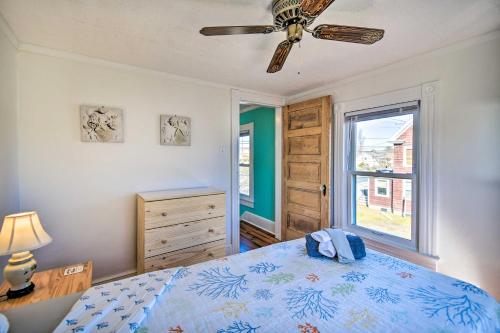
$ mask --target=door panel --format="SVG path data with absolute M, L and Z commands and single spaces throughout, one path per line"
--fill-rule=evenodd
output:
M 295 204 L 299 206 L 303 206 L 309 209 L 320 212 L 321 210 L 321 194 L 317 191 L 304 190 L 299 188 L 294 188 L 289 186 L 288 191 L 288 204 Z
M 320 112 L 321 111 L 314 107 L 312 108 L 304 109 L 292 112 L 290 112 L 289 117 L 289 122 L 288 126 L 289 130 L 299 129 L 304 128 L 316 127 L 321 126 L 321 121 Z
M 287 106 L 283 110 L 283 169 L 282 222 L 282 239 L 287 240 L 303 237 L 307 233 L 313 232 L 329 226 L 329 203 L 330 173 L 329 169 L 330 155 L 331 103 L 331 96 L 324 97 Z
M 306 182 L 319 183 L 321 180 L 321 176 L 320 172 L 321 168 L 321 164 L 319 162 L 313 163 L 308 163 L 288 162 L 288 168 L 289 180 Z
M 310 136 L 306 136 L 288 137 L 288 145 L 289 149 L 287 150 L 289 155 L 317 155 L 321 153 L 321 135 L 312 135 L 314 136 L 308 135 Z
M 290 228 L 297 232 L 304 233 L 310 233 L 316 231 L 320 229 L 320 224 L 321 220 L 302 215 L 290 213 L 289 218 L 288 224 Z

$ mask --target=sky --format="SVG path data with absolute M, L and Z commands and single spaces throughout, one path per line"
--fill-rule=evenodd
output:
M 357 130 L 358 146 L 362 138 L 363 150 L 380 149 L 393 145 L 393 136 L 404 127 L 406 123 L 412 121 L 412 114 L 404 115 L 372 120 L 357 122 Z

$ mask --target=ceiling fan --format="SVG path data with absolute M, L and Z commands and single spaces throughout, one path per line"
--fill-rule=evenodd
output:
M 234 26 L 223 26 L 205 27 L 200 30 L 200 33 L 207 36 L 247 34 L 268 34 L 274 32 L 287 31 L 287 39 L 279 44 L 275 52 L 267 71 L 269 73 L 274 73 L 281 70 L 292 48 L 293 44 L 300 42 L 303 36 L 303 31 L 311 33 L 315 38 L 329 40 L 366 44 L 372 44 L 383 38 L 384 34 L 384 30 L 350 26 L 322 24 L 313 29 L 309 28 L 317 17 L 332 4 L 335 0 L 273 0 L 272 7 L 272 11 L 274 19 L 274 25 Z

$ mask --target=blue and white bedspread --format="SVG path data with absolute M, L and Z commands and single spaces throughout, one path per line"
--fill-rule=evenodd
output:
M 302 239 L 283 243 L 181 269 L 173 276 L 172 285 L 159 300 L 138 331 L 142 333 L 188 333 L 192 332 L 237 333 L 290 332 L 306 333 L 355 332 L 496 332 L 498 328 L 498 305 L 495 299 L 482 290 L 472 285 L 374 251 L 367 251 L 367 257 L 352 264 L 343 265 L 329 259 L 316 259 L 306 256 L 305 243 Z
M 127 333 L 136 331 L 157 300 L 169 286 L 173 275 L 178 269 L 167 269 L 137 276 L 93 287 L 87 290 L 74 305 L 70 311 L 54 331 L 54 333 L 99 332 Z
M 140 281 L 128 279 L 92 289 L 75 306 L 55 332 L 78 332 L 77 327 L 84 326 L 84 332 L 193 333 L 277 333 L 286 332 L 309 333 L 358 332 L 419 332 L 499 332 L 499 306 L 494 298 L 475 286 L 377 252 L 367 250 L 367 257 L 352 264 L 340 264 L 330 259 L 317 259 L 308 257 L 305 251 L 305 241 L 301 239 L 277 244 L 249 252 L 183 268 L 160 271 L 140 276 Z M 132 295 L 132 299 L 145 300 L 146 306 L 129 301 L 130 291 L 121 288 L 138 288 L 139 283 L 151 283 L 158 288 L 151 292 L 143 288 L 140 297 Z M 98 319 L 92 319 L 92 314 L 101 310 Z M 118 302 L 109 306 L 108 299 Z

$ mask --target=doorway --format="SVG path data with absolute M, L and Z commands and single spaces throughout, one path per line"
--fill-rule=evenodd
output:
M 275 152 L 276 144 L 276 114 L 275 107 L 266 106 L 243 101 L 240 104 L 240 126 L 238 154 L 239 166 L 240 228 L 240 252 L 244 252 L 279 242 L 275 235 L 276 205 L 276 161 L 278 157 Z
M 253 246 L 259 247 L 259 243 L 265 245 L 258 239 L 265 239 L 266 245 L 271 240 L 275 242 L 281 240 L 281 174 L 282 134 L 282 106 L 285 102 L 282 98 L 237 90 L 232 90 L 231 135 L 231 247 L 232 253 L 239 253 L 241 232 L 243 229 L 253 244 L 248 244 L 243 250 L 249 249 Z M 268 189 L 274 187 L 274 207 L 267 207 L 264 219 L 255 218 L 256 213 L 251 209 L 251 195 L 249 187 L 251 181 L 249 163 L 249 157 L 241 163 L 242 171 L 246 177 L 243 190 L 243 196 L 240 196 L 240 134 L 245 142 L 250 142 L 250 119 L 241 119 L 244 123 L 240 126 L 240 115 L 247 113 L 243 118 L 251 118 L 250 113 L 252 108 L 263 108 L 272 110 L 266 115 L 267 119 L 274 118 L 274 143 L 274 169 L 274 184 L 264 181 Z M 261 128 L 253 122 L 253 134 Z M 253 193 L 253 204 L 256 209 L 255 193 Z M 269 214 L 270 209 L 274 210 L 274 214 Z M 242 225 L 241 218 L 244 213 L 245 214 Z M 257 181 L 254 173 L 253 182 Z M 266 201 L 269 205 L 269 197 Z

